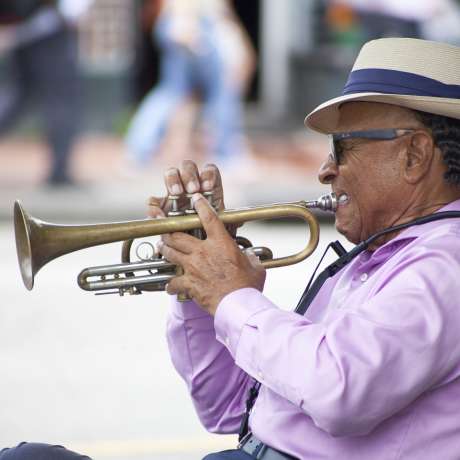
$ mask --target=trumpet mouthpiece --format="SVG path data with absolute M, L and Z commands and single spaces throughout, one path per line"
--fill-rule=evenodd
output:
M 335 212 L 337 209 L 337 197 L 335 193 L 325 194 L 321 196 L 316 200 L 304 202 L 307 208 L 315 208 L 320 209 L 324 211 L 331 212 Z

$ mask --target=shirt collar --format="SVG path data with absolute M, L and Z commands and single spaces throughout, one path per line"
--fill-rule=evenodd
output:
M 424 234 L 430 230 L 446 224 L 444 220 L 436 220 L 438 221 L 429 222 L 425 224 L 412 226 L 402 231 L 398 235 L 381 246 L 374 251 L 371 256 L 373 258 L 383 256 L 387 256 L 404 246 L 413 240 Z M 458 199 L 437 210 L 436 212 L 455 211 L 460 211 L 460 199 Z

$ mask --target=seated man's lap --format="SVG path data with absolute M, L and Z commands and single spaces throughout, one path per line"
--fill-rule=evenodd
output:
M 13 448 L 7 448 L 0 450 L 0 460 L 91 460 L 89 457 L 70 451 L 61 446 L 38 443 L 28 443 L 24 442 Z

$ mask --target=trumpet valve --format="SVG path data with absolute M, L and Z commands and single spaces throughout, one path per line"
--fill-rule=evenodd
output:
M 171 209 L 168 213 L 168 217 L 172 217 L 184 215 L 184 212 L 179 209 L 179 202 L 180 196 L 176 195 L 170 195 L 169 194 L 168 199 L 171 203 Z

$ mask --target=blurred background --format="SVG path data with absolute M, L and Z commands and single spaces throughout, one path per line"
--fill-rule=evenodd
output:
M 323 136 L 304 130 L 303 119 L 306 113 L 325 100 L 339 95 L 351 66 L 362 44 L 369 39 L 394 36 L 419 37 L 460 45 L 460 0 L 149 0 L 2 0 L 0 7 L 0 281 L 0 447 L 11 446 L 23 440 L 59 443 L 101 459 L 199 459 L 207 452 L 235 446 L 236 437 L 209 435 L 200 426 L 183 384 L 170 365 L 164 334 L 169 297 L 161 292 L 132 297 L 95 296 L 80 290 L 74 281 L 81 268 L 120 261 L 120 243 L 68 254 L 40 271 L 32 294 L 23 287 L 16 260 L 12 215 L 14 200 L 19 199 L 31 214 L 44 220 L 74 224 L 144 218 L 147 196 L 164 194 L 163 171 L 189 157 L 201 166 L 212 161 L 221 168 L 228 207 L 315 198 L 329 190 L 317 182 L 316 171 L 327 154 L 328 142 Z M 322 229 L 320 248 L 303 264 L 269 272 L 266 293 L 281 308 L 292 309 L 328 241 L 339 238 L 329 217 L 319 214 Z M 306 240 L 304 227 L 286 222 L 245 226 L 240 232 L 258 244 L 268 244 L 278 256 L 301 248 Z

